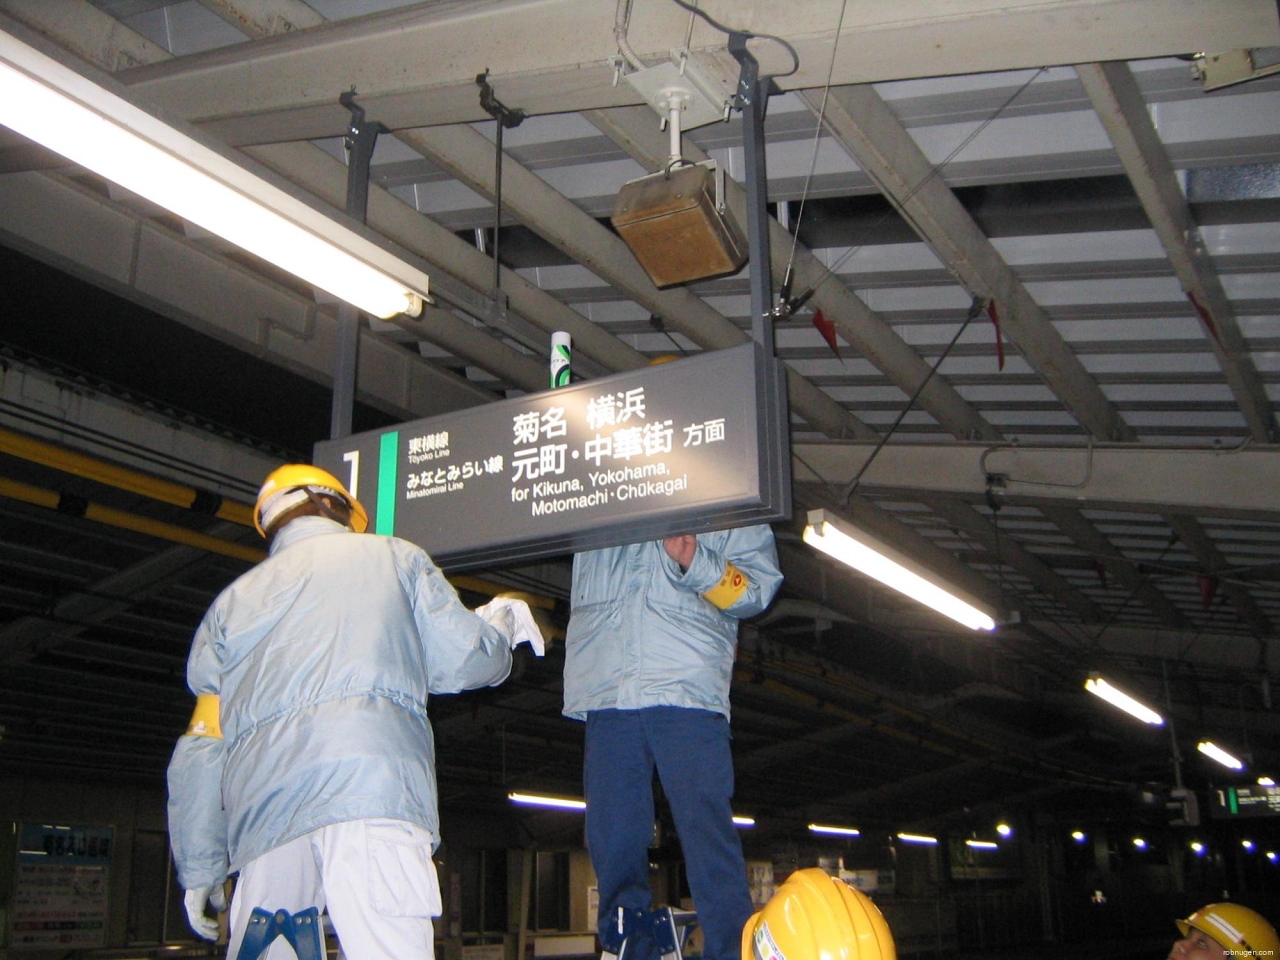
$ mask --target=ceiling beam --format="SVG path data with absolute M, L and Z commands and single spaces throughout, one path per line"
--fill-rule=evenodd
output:
M 931 495 L 924 495 L 917 498 L 956 530 L 982 544 L 986 548 L 989 563 L 1011 567 L 1052 600 L 1071 611 L 1085 623 L 1095 623 L 1102 620 L 1102 613 L 1094 603 L 1044 562 L 1019 544 L 1008 534 L 1001 532 L 997 522 L 992 522 L 968 504 L 948 498 Z M 1002 597 L 1001 606 L 1016 609 L 1020 598 L 1016 596 Z
M 326 308 L 217 253 L 203 243 L 187 239 L 75 183 L 52 174 L 28 173 L 0 177 L 0 233 L 8 244 L 184 324 L 323 384 L 331 383 L 336 321 Z M 362 328 L 357 397 L 405 420 L 461 409 L 495 399 L 490 392 Z
M 999 439 L 1000 435 L 943 377 L 930 378 L 930 366 L 886 322 L 849 289 L 772 216 L 768 220 L 773 275 L 780 285 L 790 265 L 793 269 L 793 293 L 797 296 L 813 290 L 811 304 L 833 322 L 839 335 L 866 360 L 872 363 L 909 397 L 919 391 L 917 405 L 935 418 L 948 432 L 962 439 Z M 649 171 L 661 170 L 667 162 L 669 146 L 666 135 L 659 129 L 657 114 L 647 106 L 588 112 L 584 116 Z M 727 207 L 738 224 L 746 224 L 746 189 L 734 179 L 726 176 Z M 695 162 L 706 160 L 709 156 L 687 138 L 683 142 L 683 158 Z
M 833 89 L 825 100 L 815 93 L 801 93 L 803 99 L 912 227 L 970 294 L 994 300 L 1001 328 L 1089 435 L 1104 441 L 1136 441 L 1132 431 L 1010 267 L 948 187 L 944 179 L 878 93 L 869 85 Z
M 842 443 L 793 443 L 793 475 L 796 483 L 824 483 L 844 489 L 864 470 L 858 488 L 882 493 L 924 491 L 975 498 L 984 497 L 990 488 L 1007 501 L 1023 503 L 1060 502 L 1078 508 L 1103 508 L 1245 517 L 1280 521 L 1280 509 L 1274 495 L 1275 478 L 1280 475 L 1280 447 L 1245 446 L 1229 450 L 1213 448 L 1160 448 L 1148 445 L 1095 445 L 1091 447 L 975 444 L 971 443 L 890 443 L 877 450 L 873 443 L 848 442 Z
M 214 124 L 220 135 L 236 145 L 343 135 L 349 118 L 337 95 L 354 85 L 370 117 L 394 130 L 484 120 L 473 78 L 487 70 L 498 97 L 517 97 L 530 114 L 596 109 L 641 103 L 629 84 L 614 84 L 614 5 L 591 0 L 441 0 L 343 22 L 290 32 L 255 43 L 184 57 L 179 62 L 143 67 L 126 80 L 167 113 Z M 1280 44 L 1280 26 L 1271 0 L 1236 0 L 1209 17 L 1181 0 L 1077 0 L 1068 7 L 1045 0 L 951 0 L 905 11 L 895 4 L 843 4 L 833 0 L 796 5 L 788 0 L 762 0 L 747 6 L 727 0 L 708 0 L 701 9 L 731 28 L 788 38 L 798 58 L 797 70 L 776 80 L 785 89 L 990 71 L 1055 64 L 1141 58 Z M 645 62 L 664 62 L 690 31 L 690 13 L 665 0 L 635 0 L 627 40 Z M 694 52 L 725 61 L 726 36 L 699 20 L 694 23 L 690 46 Z M 759 42 L 762 73 L 787 74 L 792 58 L 781 45 Z
M 201 4 L 252 39 L 261 39 L 321 25 L 325 22 L 325 18 L 302 0 L 198 0 Z
M 657 289 L 622 240 L 526 168 L 506 156 L 503 163 L 503 208 L 600 278 L 608 282 L 704 349 L 723 349 L 747 342 L 750 336 L 685 287 Z M 470 126 L 404 131 L 399 138 L 488 199 L 495 195 L 494 144 Z M 876 438 L 877 434 L 790 367 L 786 368 L 791 411 L 831 437 Z
M 1194 517 L 1176 516 L 1166 518 L 1181 541 L 1197 560 L 1204 575 L 1218 577 L 1232 568 L 1201 524 Z M 1253 598 L 1247 586 L 1239 580 L 1222 577 L 1219 587 L 1248 627 L 1259 637 L 1270 637 L 1273 633 L 1273 626 L 1269 618 Z
M 1090 554 L 1114 580 L 1147 606 L 1165 626 L 1180 630 L 1187 626 L 1186 619 L 1177 608 L 1157 587 L 1148 575 L 1137 570 L 1134 561 L 1128 558 L 1072 506 L 1040 506 L 1039 511 L 1080 548 Z
M 1278 439 L 1273 404 L 1258 373 L 1230 301 L 1213 264 L 1184 193 L 1131 70 L 1126 62 L 1079 64 L 1075 69 L 1173 266 L 1176 275 L 1191 303 L 1242 413 L 1254 442 L 1271 443 Z

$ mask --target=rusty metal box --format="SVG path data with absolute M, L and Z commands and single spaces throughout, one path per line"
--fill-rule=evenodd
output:
M 747 259 L 747 246 L 742 234 L 717 203 L 717 172 L 712 165 L 705 163 L 682 166 L 628 182 L 620 192 L 611 215 L 611 222 L 656 286 L 663 287 L 736 272 Z

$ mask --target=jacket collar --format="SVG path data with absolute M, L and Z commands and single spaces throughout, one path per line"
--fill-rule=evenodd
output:
M 318 516 L 302 516 L 289 521 L 282 529 L 277 532 L 269 547 L 269 555 L 274 555 L 279 551 L 292 544 L 314 536 L 329 534 L 351 533 L 349 529 L 330 519 Z

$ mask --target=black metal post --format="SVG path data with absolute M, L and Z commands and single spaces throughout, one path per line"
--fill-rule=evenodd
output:
M 351 435 L 358 360 L 359 332 L 359 311 L 355 306 L 344 302 L 339 305 L 337 337 L 335 347 L 335 367 L 331 414 L 330 439 L 338 439 Z M 379 123 L 366 121 L 364 111 L 354 100 L 354 92 L 348 91 L 340 95 L 340 101 L 353 115 L 346 142 L 348 158 L 346 214 L 363 224 L 367 219 L 368 186 L 371 159 L 378 135 L 385 129 Z
M 772 359 L 775 355 L 770 248 L 768 224 L 764 121 L 772 81 L 768 78 L 760 80 L 758 62 L 747 49 L 747 34 L 732 33 L 729 40 L 728 50 L 742 66 L 735 103 L 742 113 L 747 202 L 746 207 L 752 318 L 752 336 L 763 348 L 766 358 Z

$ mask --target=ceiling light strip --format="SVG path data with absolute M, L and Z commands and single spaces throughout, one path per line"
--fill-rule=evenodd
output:
M 1159 713 L 1115 687 L 1099 676 L 1095 675 L 1087 679 L 1084 686 L 1087 691 L 1147 724 L 1159 726 L 1164 724 L 1164 719 Z
M 429 277 L 372 242 L 190 136 L 165 123 L 112 92 L 11 35 L 0 30 L 0 123 L 45 147 L 377 317 L 388 318 L 403 313 L 417 316 L 428 293 Z
M 995 611 L 975 598 L 968 597 L 944 579 L 914 562 L 898 551 L 829 511 L 815 510 L 810 512 L 803 536 L 804 542 L 893 589 L 972 629 L 989 631 L 995 628 Z

